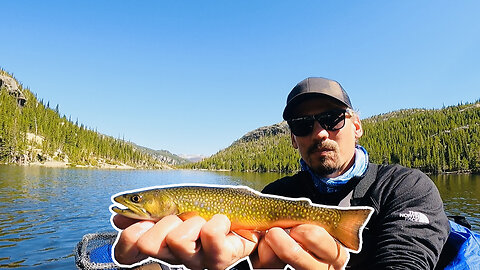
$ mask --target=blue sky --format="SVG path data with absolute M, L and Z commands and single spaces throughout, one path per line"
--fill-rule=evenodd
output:
M 58 103 L 61 113 L 103 133 L 155 149 L 165 149 L 177 154 L 214 154 L 253 129 L 280 122 L 286 96 L 294 85 L 308 76 L 320 76 L 338 80 L 348 92 L 353 104 L 363 118 L 403 108 L 439 108 L 464 102 L 473 102 L 480 97 L 480 1 L 50 1 L 16 1 L 2 1 L 0 51 L 0 67 L 13 74 L 25 86 L 53 107 Z

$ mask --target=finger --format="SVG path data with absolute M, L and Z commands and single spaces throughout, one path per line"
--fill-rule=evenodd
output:
M 122 231 L 118 240 L 113 247 L 114 251 L 114 258 L 117 262 L 121 264 L 128 265 L 135 263 L 147 258 L 148 256 L 142 253 L 137 247 L 137 242 L 140 237 L 148 230 L 154 226 L 154 222 L 144 221 L 134 224 Z
M 307 224 L 303 224 L 292 228 L 289 235 L 310 252 L 323 262 L 333 265 L 336 267 L 343 266 L 348 260 L 348 253 L 345 248 L 340 245 L 325 229 L 319 226 Z
M 135 223 L 138 222 L 139 222 L 139 220 L 128 218 L 124 216 L 116 214 L 116 215 L 113 216 L 112 221 L 113 221 L 113 225 L 119 229 L 123 230 Z
M 167 235 L 165 239 L 170 251 L 178 258 L 182 258 L 182 264 L 190 268 L 199 268 L 203 263 L 200 256 L 201 248 L 201 244 L 199 240 L 201 228 L 207 222 L 203 218 L 199 216 L 195 216 L 185 221 L 169 233 Z
M 281 261 L 272 249 L 265 240 L 264 238 L 261 238 L 259 242 L 258 247 L 256 253 L 250 256 L 252 264 L 255 269 L 260 268 L 278 269 L 282 269 L 285 267 L 285 263 Z
M 226 216 L 222 215 L 215 215 L 202 227 L 201 234 L 201 239 L 203 248 L 207 254 L 212 253 L 221 253 L 224 251 L 223 244 L 225 242 L 226 236 L 230 231 L 230 225 L 231 225 L 230 221 Z M 209 243 L 205 246 L 204 243 Z
M 297 270 L 302 269 L 318 269 L 325 268 L 325 264 L 318 261 L 305 250 L 292 238 L 281 228 L 272 228 L 266 233 L 265 238 L 266 241 L 276 255 L 284 262 L 290 265 Z
M 176 257 L 172 254 L 167 245 L 165 239 L 169 232 L 170 232 L 182 224 L 182 220 L 175 215 L 171 215 L 163 218 L 159 221 L 150 229 L 143 234 L 137 242 L 138 247 L 141 252 L 147 255 L 167 262 L 173 264 L 177 263 Z
M 228 267 L 232 263 L 231 258 L 227 252 L 231 252 L 229 246 L 228 248 L 224 246 L 226 242 L 226 236 L 230 231 L 230 220 L 226 216 L 222 215 L 215 215 L 203 226 L 201 232 L 200 236 L 203 250 L 205 255 L 204 261 L 206 268 L 211 269 L 220 269 Z M 227 257 L 223 256 L 226 252 Z
M 255 248 L 259 233 L 253 234 L 255 242 L 250 241 L 230 232 L 231 224 L 230 220 L 224 215 L 219 214 L 213 216 L 202 228 L 200 236 L 203 250 L 205 255 L 205 266 L 209 269 L 224 269 L 239 260 L 249 255 Z

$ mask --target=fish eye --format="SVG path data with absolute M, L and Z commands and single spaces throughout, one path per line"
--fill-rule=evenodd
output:
M 134 194 L 136 195 L 131 195 L 133 196 L 129 199 L 134 203 L 139 203 L 141 201 L 142 197 L 140 195 Z

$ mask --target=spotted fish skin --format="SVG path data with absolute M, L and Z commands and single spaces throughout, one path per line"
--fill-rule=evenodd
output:
M 194 212 L 208 220 L 216 214 L 225 214 L 235 226 L 246 229 L 265 230 L 276 226 L 272 224 L 289 222 L 296 225 L 307 223 L 322 223 L 326 226 L 331 226 L 336 227 L 340 219 L 341 213 L 338 209 L 330 208 L 324 208 L 312 206 L 307 200 L 290 200 L 273 197 L 261 196 L 247 189 L 233 188 L 201 187 L 193 186 L 178 188 L 170 188 L 165 191 L 171 195 L 177 206 L 179 213 L 185 213 Z
M 282 197 L 261 194 L 246 187 L 200 186 L 172 186 L 150 189 L 122 194 L 112 197 L 114 201 L 130 208 L 128 209 L 111 208 L 115 212 L 132 218 L 158 220 L 167 215 L 174 214 L 178 215 L 183 219 L 196 215 L 200 216 L 207 220 L 211 219 L 216 214 L 224 214 L 231 220 L 231 231 L 246 230 L 264 231 L 274 227 L 290 228 L 302 224 L 312 224 L 321 226 L 342 244 L 353 251 L 359 251 L 361 247 L 361 232 L 373 210 L 367 207 L 359 207 L 343 208 L 324 206 L 310 203 L 308 199 L 290 199 Z

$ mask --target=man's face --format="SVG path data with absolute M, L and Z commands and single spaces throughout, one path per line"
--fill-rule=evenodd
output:
M 314 172 L 322 176 L 329 177 L 335 177 L 345 172 L 354 163 L 354 157 L 356 140 L 362 136 L 363 132 L 359 118 L 356 114 L 351 115 L 347 114 L 344 127 L 335 131 L 328 131 L 321 127 L 316 120 L 312 132 L 305 136 L 298 136 L 291 134 L 293 147 L 298 149 L 302 158 Z M 293 111 L 294 118 L 313 115 L 337 109 L 345 109 L 345 107 L 340 105 L 336 102 L 329 98 L 323 97 L 317 97 L 301 102 Z

